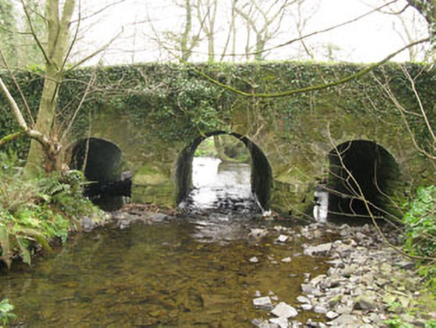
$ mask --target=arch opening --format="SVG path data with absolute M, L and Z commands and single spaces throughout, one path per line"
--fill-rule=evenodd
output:
M 114 144 L 105 140 L 97 138 L 86 138 L 78 141 L 72 146 L 70 168 L 83 171 L 87 180 L 91 182 L 85 189 L 85 194 L 94 201 L 103 197 L 118 197 L 123 196 L 130 197 L 131 193 L 132 175 L 130 171 L 126 170 L 123 161 L 122 151 Z
M 394 195 L 396 190 L 399 185 L 401 173 L 398 165 L 395 159 L 386 149 L 372 141 L 358 140 L 353 140 L 342 144 L 331 150 L 328 156 L 329 160 L 329 174 L 327 188 L 329 193 L 328 212 L 329 218 L 345 216 L 352 217 L 368 217 L 370 214 L 368 210 L 377 217 L 383 217 L 387 213 L 391 213 L 392 209 L 390 200 Z M 368 207 L 364 204 L 367 200 Z
M 250 163 L 251 169 L 250 177 L 251 191 L 255 198 L 261 210 L 265 211 L 269 209 L 269 205 L 272 174 L 271 168 L 267 158 L 260 148 L 244 136 L 234 133 L 226 133 L 222 131 L 216 131 L 197 138 L 180 153 L 176 167 L 177 204 L 179 204 L 188 198 L 193 186 L 193 171 L 192 166 L 195 153 L 200 144 L 206 139 L 213 136 L 227 135 L 237 139 L 244 144 L 250 155 L 251 159 Z

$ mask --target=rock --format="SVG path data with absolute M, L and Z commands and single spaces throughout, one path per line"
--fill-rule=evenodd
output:
M 277 242 L 282 243 L 284 243 L 288 240 L 289 236 L 284 235 L 280 235 L 277 239 Z
M 301 307 L 302 309 L 308 311 L 312 310 L 313 306 L 311 304 L 305 303 L 307 304 L 302 304 Z
M 285 257 L 287 258 L 283 258 L 281 261 L 281 262 L 286 263 L 287 263 L 291 262 L 291 258 L 289 257 Z
M 288 328 L 289 326 L 289 324 L 287 318 L 283 317 L 278 317 L 280 318 L 275 318 L 268 320 L 272 323 L 277 325 L 281 328 Z
M 128 214 L 124 212 L 116 211 L 115 211 L 111 213 L 113 219 L 115 220 L 119 220 L 126 219 L 128 218 Z
M 291 328 L 299 328 L 303 327 L 303 324 L 301 322 L 297 321 L 292 321 L 291 324 L 292 324 Z
M 256 308 L 268 310 L 271 310 L 273 307 L 271 299 L 267 296 L 268 297 L 261 297 L 253 299 L 253 304 Z
M 312 286 L 316 286 L 317 285 L 322 281 L 323 281 L 324 278 L 326 278 L 326 275 L 322 274 L 323 275 L 319 275 L 311 280 L 310 283 Z
M 260 319 L 254 319 L 253 321 L 252 319 L 252 324 L 257 327 L 260 328 L 278 328 L 278 325 L 276 324 L 269 324 L 268 321 L 264 321 Z
M 258 263 L 259 261 L 257 257 L 253 257 L 249 259 L 249 262 L 254 263 Z
M 396 263 L 396 265 L 402 268 L 402 269 L 409 270 L 414 269 L 415 265 L 414 263 L 409 261 L 403 260 L 401 261 Z
M 249 235 L 248 233 L 248 238 L 257 240 L 258 238 L 259 240 L 265 237 L 268 233 L 269 232 L 265 229 L 251 229 Z
M 292 318 L 298 315 L 298 311 L 296 309 L 289 305 L 283 302 L 281 302 L 270 312 L 273 314 L 278 317 L 291 318 Z
M 316 305 L 313 310 L 315 313 L 324 314 L 328 312 L 328 311 L 324 306 L 320 305 Z
M 312 246 L 307 248 L 304 250 L 304 254 L 309 256 L 313 256 L 313 254 L 315 254 L 319 255 L 329 253 L 332 248 L 332 243 L 324 243 L 326 244 L 321 244 L 316 246 Z
M 97 224 L 95 221 L 93 221 L 90 217 L 86 216 L 82 218 L 80 222 L 82 228 L 85 232 L 89 232 L 96 228 Z
M 376 307 L 373 300 L 366 295 L 364 294 L 358 296 L 355 301 L 354 308 L 356 310 L 361 310 L 366 311 L 375 309 Z
M 150 216 L 150 220 L 154 222 L 162 222 L 168 219 L 168 216 L 166 214 L 160 213 L 155 213 Z
M 311 301 L 306 297 L 302 296 L 298 296 L 297 299 L 298 302 L 303 303 L 309 303 L 310 305 Z
M 330 320 L 334 319 L 339 316 L 339 314 L 333 311 L 329 311 L 326 313 L 326 317 Z
M 301 287 L 303 292 L 307 294 L 313 294 L 313 290 L 314 288 L 309 284 L 302 284 Z
M 259 298 L 257 297 L 261 297 L 261 292 L 257 290 L 256 290 L 254 294 L 254 297 Z
M 356 272 L 357 268 L 357 266 L 353 265 L 348 265 L 343 268 L 341 272 L 342 276 L 348 278 Z
M 331 323 L 334 325 L 337 325 L 343 327 L 355 327 L 362 322 L 355 316 L 347 314 L 342 314 L 342 315 L 330 322 Z
M 342 298 L 342 294 L 339 294 L 335 296 L 329 300 L 328 305 L 331 307 L 333 307 L 340 302 L 341 302 Z

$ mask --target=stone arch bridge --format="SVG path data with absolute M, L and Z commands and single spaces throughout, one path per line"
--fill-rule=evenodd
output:
M 119 179 L 121 172 L 129 169 L 133 174 L 132 197 L 135 202 L 150 202 L 161 205 L 174 206 L 186 196 L 191 184 L 191 163 L 195 149 L 204 138 L 217 134 L 229 134 L 241 140 L 249 149 L 252 159 L 252 189 L 263 207 L 281 211 L 305 212 L 312 207 L 313 191 L 317 184 L 324 184 L 337 195 L 337 210 L 352 208 L 349 195 L 360 185 L 363 193 L 377 206 L 386 207 L 388 197 L 399 197 L 410 182 L 418 184 L 425 180 L 435 181 L 435 170 L 431 163 L 416 150 L 415 141 L 425 146 L 427 136 L 415 91 L 398 64 L 386 65 L 361 78 L 334 87 L 278 98 L 244 97 L 210 82 L 198 74 L 198 69 L 220 82 L 248 93 L 270 93 L 315 85 L 337 80 L 358 72 L 362 66 L 347 64 L 338 65 L 280 62 L 279 63 L 224 65 L 197 65 L 193 67 L 170 64 L 154 64 L 81 69 L 70 74 L 60 90 L 60 106 L 65 109 L 61 120 L 68 121 L 81 101 L 82 106 L 68 140 L 66 156 L 73 157 L 86 146 L 93 161 L 87 164 L 91 180 Z M 419 65 L 405 64 L 404 67 L 414 79 L 414 86 L 431 121 L 435 123 L 433 73 Z M 86 97 L 82 96 L 86 84 L 94 75 L 94 81 Z M 417 133 L 413 141 L 405 122 L 411 117 L 409 128 Z M 356 179 L 350 179 L 346 172 L 352 172 Z

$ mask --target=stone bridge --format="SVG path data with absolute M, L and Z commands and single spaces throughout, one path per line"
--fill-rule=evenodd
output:
M 280 62 L 279 63 L 222 65 L 198 65 L 191 67 L 167 64 L 89 68 L 73 72 L 60 91 L 61 107 L 74 109 L 80 101 L 84 103 L 76 120 L 76 127 L 69 137 L 66 156 L 80 168 L 86 155 L 86 175 L 92 180 L 106 181 L 119 179 L 121 172 L 129 170 L 133 173 L 132 200 L 174 207 L 185 198 L 191 186 L 192 159 L 195 149 L 206 137 L 219 134 L 228 134 L 242 141 L 251 153 L 252 189 L 264 209 L 298 213 L 309 211 L 313 205 L 313 192 L 316 185 L 322 184 L 332 191 L 331 196 L 336 199 L 330 210 L 357 213 L 364 203 L 353 200 L 353 193 L 362 193 L 377 207 L 389 209 L 389 199 L 404 196 L 403 191 L 426 180 L 435 182 L 435 169 L 417 150 L 413 142 L 425 144 L 427 136 L 421 120 L 419 103 L 410 83 L 397 64 L 386 65 L 363 77 L 336 86 L 284 97 L 266 98 L 255 95 L 302 88 L 337 80 L 358 72 L 364 67 L 348 64 L 339 65 Z M 434 75 L 419 65 L 403 65 L 415 79 L 414 84 L 424 108 L 428 109 L 430 119 L 435 122 L 434 105 L 435 93 L 431 80 Z M 198 74 L 198 69 L 221 83 L 254 95 L 246 98 L 210 82 Z M 86 90 L 83 81 L 90 81 L 93 75 L 95 82 L 86 98 L 78 97 L 77 92 Z M 410 117 L 415 117 L 408 127 L 417 133 L 414 142 L 404 121 Z M 64 116 L 65 121 L 73 115 L 72 110 Z M 399 103 L 404 111 L 398 110 Z

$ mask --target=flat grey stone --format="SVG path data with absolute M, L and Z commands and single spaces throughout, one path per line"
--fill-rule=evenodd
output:
M 339 314 L 333 311 L 330 311 L 326 313 L 326 317 L 331 320 L 334 319 L 339 316 Z
M 272 323 L 277 325 L 281 328 L 287 328 L 289 327 L 289 323 L 287 319 L 288 318 L 282 317 L 278 317 L 280 318 L 275 318 L 268 320 Z
M 328 253 L 332 248 L 332 243 L 324 243 L 326 244 L 321 244 L 316 246 L 312 246 L 305 249 L 304 252 L 305 255 L 312 256 L 315 254 L 319 254 L 317 255 Z
M 291 318 L 292 318 L 298 315 L 298 311 L 296 309 L 289 305 L 283 302 L 281 302 L 270 312 L 273 314 L 278 317 Z
M 298 296 L 297 299 L 298 302 L 303 303 L 309 303 L 310 305 L 311 301 L 306 297 L 302 296 Z
M 256 308 L 270 310 L 274 307 L 273 306 L 270 297 L 266 296 L 267 297 L 261 297 L 253 299 L 253 304 Z
M 328 312 L 328 311 L 325 307 L 320 305 L 316 305 L 313 310 L 314 310 L 315 313 L 324 314 Z
M 335 319 L 331 321 L 332 324 L 346 327 L 347 325 L 350 327 L 354 327 L 361 323 L 360 320 L 358 320 L 356 316 L 351 315 L 347 314 L 342 314 L 342 315 Z
M 312 310 L 313 306 L 311 304 L 307 303 L 303 304 L 302 303 L 301 307 L 303 310 L 308 311 Z

